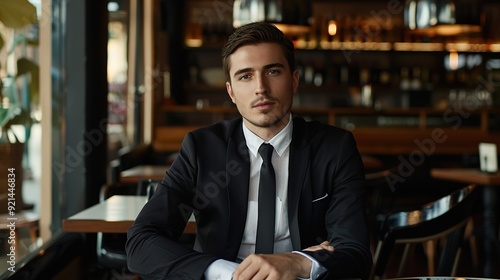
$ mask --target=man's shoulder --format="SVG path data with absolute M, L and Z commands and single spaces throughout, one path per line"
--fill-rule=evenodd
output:
M 199 132 L 205 132 L 214 131 L 225 130 L 234 129 L 237 125 L 241 123 L 241 118 L 235 118 L 237 119 L 225 120 L 213 123 L 209 125 L 201 127 L 193 131 L 194 132 L 198 131 Z
M 336 136 L 347 135 L 351 134 L 351 132 L 343 128 L 330 125 L 326 123 L 314 120 L 306 120 L 301 117 L 294 117 L 294 127 L 302 133 L 306 135 L 313 136 Z
M 318 153 L 322 154 L 324 156 L 328 156 L 341 150 L 355 148 L 356 144 L 353 133 L 348 130 L 317 121 L 311 121 L 299 120 L 294 122 L 293 137 L 294 146 L 299 149 L 306 147 L 310 147 Z
M 191 133 L 196 136 L 206 136 L 210 135 L 217 136 L 224 138 L 226 138 L 230 136 L 236 127 L 241 126 L 242 121 L 241 118 L 237 118 L 230 120 L 226 120 L 214 123 L 207 126 L 201 127 L 197 129 L 192 131 Z

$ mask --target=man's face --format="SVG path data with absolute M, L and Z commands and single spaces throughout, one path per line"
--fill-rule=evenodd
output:
M 298 73 L 296 70 L 291 75 L 288 63 L 279 45 L 272 43 L 262 43 L 255 45 L 249 45 L 238 48 L 230 57 L 230 67 L 229 71 L 231 83 L 227 82 L 226 87 L 231 100 L 235 103 L 245 123 L 250 130 L 262 137 L 259 132 L 266 131 L 264 134 L 273 136 L 283 128 L 288 123 L 290 110 L 292 105 L 293 95 L 296 93 L 298 85 Z

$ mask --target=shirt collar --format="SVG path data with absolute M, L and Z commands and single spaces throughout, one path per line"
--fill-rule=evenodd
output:
M 287 125 L 277 134 L 271 139 L 267 143 L 271 144 L 274 148 L 278 155 L 281 156 L 291 142 L 292 138 L 292 127 L 293 129 L 292 120 L 292 116 L 290 113 L 289 121 Z M 246 144 L 250 152 L 256 157 L 259 148 L 265 141 L 255 134 L 248 129 L 243 121 L 243 130 L 244 136 L 246 140 Z

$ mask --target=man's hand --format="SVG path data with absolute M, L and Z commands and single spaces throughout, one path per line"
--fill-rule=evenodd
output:
M 304 278 L 309 278 L 312 264 L 311 260 L 302 255 L 294 253 L 285 253 L 281 254 L 253 254 L 244 259 L 242 263 L 237 267 L 232 280 L 258 280 L 262 279 L 271 280 L 291 279 L 295 280 L 299 277 Z M 334 249 L 327 240 L 320 244 L 306 248 L 304 251 L 313 251 L 326 250 L 332 252 Z
M 262 279 L 271 280 L 278 280 L 297 279 L 297 277 L 308 278 L 310 273 L 312 261 L 307 258 L 299 254 L 291 253 L 285 253 L 281 254 L 253 254 L 244 259 L 242 263 L 237 267 L 232 280 L 258 280 Z

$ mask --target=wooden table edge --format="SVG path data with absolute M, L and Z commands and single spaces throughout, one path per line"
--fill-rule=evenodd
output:
M 126 233 L 131 226 L 133 225 L 134 221 L 112 221 L 90 220 L 84 220 L 64 219 L 62 222 L 62 228 L 64 232 L 97 233 L 97 232 L 112 233 Z
M 111 221 L 89 220 L 85 220 L 63 219 L 62 224 L 62 228 L 64 232 L 92 233 L 96 233 L 100 232 L 107 233 L 126 233 L 131 226 L 133 225 L 134 221 Z M 184 229 L 183 233 L 188 234 L 196 234 L 196 223 L 189 221 Z
M 429 171 L 432 178 L 438 179 L 458 182 L 470 184 L 487 185 L 496 185 L 497 181 L 490 178 L 491 174 L 482 172 L 478 169 L 472 168 L 434 168 Z M 459 172 L 461 176 L 449 176 L 450 172 Z M 498 172 L 492 175 L 499 176 Z M 466 177 L 465 175 L 470 175 Z

